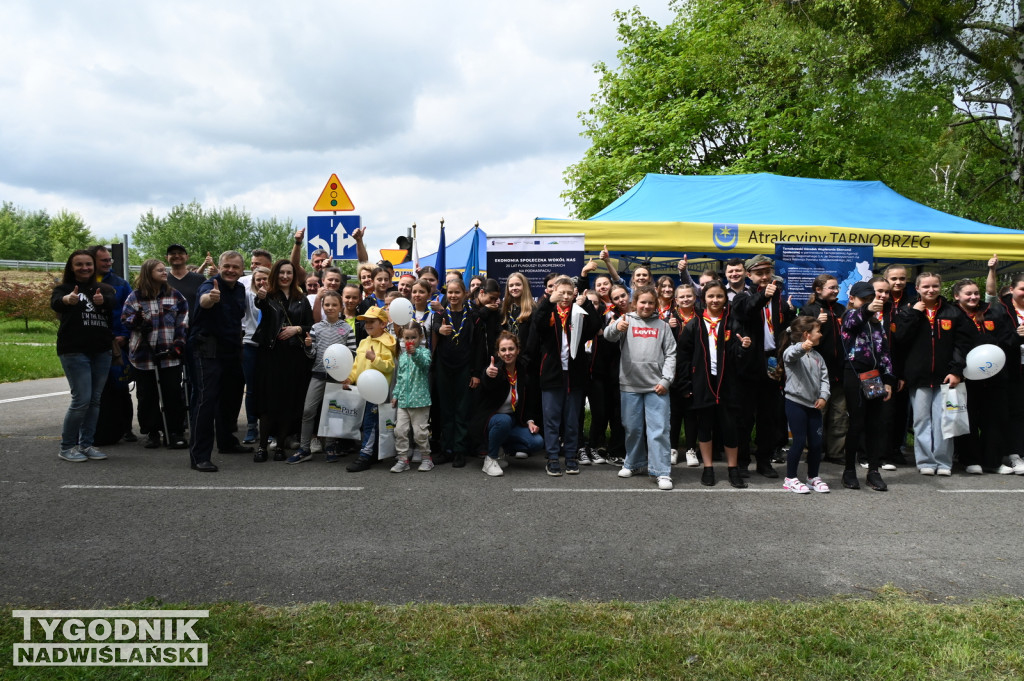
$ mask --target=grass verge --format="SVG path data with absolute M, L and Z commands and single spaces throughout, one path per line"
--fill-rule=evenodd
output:
M 63 376 L 64 372 L 56 353 L 56 325 L 49 322 L 31 321 L 27 332 L 23 320 L 0 320 L 0 383 Z M 20 345 L 23 343 L 41 344 L 39 345 Z
M 438 605 L 313 604 L 290 607 L 269 607 L 240 603 L 174 607 L 210 608 L 211 616 L 196 627 L 200 640 L 209 643 L 209 667 L 197 669 L 132 668 L 5 668 L 4 678 L 59 679 L 155 678 L 268 679 L 716 679 L 1020 679 L 1024 674 L 1024 656 L 1018 638 L 1024 624 L 1024 599 L 1004 598 L 960 604 L 929 604 L 885 588 L 874 599 L 840 597 L 802 602 L 707 600 L 670 600 L 650 603 L 537 601 L 526 605 Z M 1 617 L 0 634 L 7 652 L 21 637 L 21 622 Z M 150 609 L 157 604 L 143 603 L 125 607 Z

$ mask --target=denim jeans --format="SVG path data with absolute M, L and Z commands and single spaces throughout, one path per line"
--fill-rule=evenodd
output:
M 361 450 L 359 456 L 365 458 L 376 461 L 377 455 L 379 417 L 377 404 L 367 402 L 364 409 L 362 428 L 363 433 Z
M 539 433 L 530 433 L 528 427 L 517 425 L 513 419 L 513 415 L 500 413 L 492 416 L 488 423 L 488 438 L 487 451 L 490 458 L 495 459 L 499 458 L 499 448 L 504 447 L 507 451 L 530 453 L 544 448 L 544 437 Z
M 70 449 L 78 445 L 83 448 L 92 446 L 100 409 L 101 396 L 106 382 L 111 362 L 111 352 L 108 350 L 90 354 L 84 353 L 67 353 L 58 355 L 70 387 L 71 402 L 66 413 L 62 430 L 61 449 Z
M 620 392 L 622 417 L 625 428 L 626 448 L 627 452 L 624 464 L 625 468 L 635 472 L 647 466 L 650 476 L 671 476 L 671 467 L 669 437 L 670 409 L 670 398 L 668 394 L 660 395 L 654 392 L 638 393 Z
M 944 404 L 943 394 L 940 387 L 922 387 L 915 389 L 911 394 L 911 401 L 913 416 L 914 446 L 917 469 L 931 468 L 936 469 L 952 469 L 952 440 L 943 438 L 941 427 Z
M 545 446 L 548 459 L 558 460 L 560 453 L 567 459 L 576 459 L 579 442 L 579 427 L 584 395 L 584 391 L 577 387 L 568 392 L 563 388 L 542 391 L 543 427 Z

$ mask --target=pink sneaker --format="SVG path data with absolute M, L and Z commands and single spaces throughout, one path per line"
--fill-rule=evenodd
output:
M 806 494 L 810 493 L 809 487 L 797 478 L 785 478 L 783 488 L 799 494 Z
M 813 478 L 808 480 L 809 486 L 816 492 L 822 493 L 826 493 L 830 492 L 830 489 L 826 483 L 819 477 Z

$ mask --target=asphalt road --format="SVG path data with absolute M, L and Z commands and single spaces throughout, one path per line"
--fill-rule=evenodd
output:
M 0 602 L 37 607 L 101 607 L 153 597 L 166 602 L 240 600 L 277 604 L 316 601 L 523 602 L 538 598 L 647 600 L 669 597 L 794 598 L 868 593 L 888 583 L 935 600 L 1024 592 L 1020 569 L 1024 546 L 1021 524 L 1024 476 L 965 476 L 926 478 L 910 468 L 887 474 L 888 493 L 841 490 L 839 466 L 823 465 L 823 476 L 833 487 L 832 494 L 797 495 L 781 491 L 781 482 L 754 476 L 749 490 L 733 490 L 722 479 L 714 489 L 699 486 L 699 469 L 676 468 L 674 491 L 660 493 L 648 479 L 618 479 L 612 466 L 585 467 L 581 476 L 552 478 L 544 474 L 541 459 L 513 462 L 503 478 L 487 478 L 474 461 L 462 470 L 443 465 L 428 473 L 391 474 L 383 463 L 364 473 L 346 473 L 343 463 L 326 465 L 321 456 L 301 465 L 254 464 L 249 455 L 213 455 L 219 474 L 191 472 L 186 451 L 144 450 L 140 444 L 108 447 L 108 461 L 73 464 L 57 459 L 60 425 L 69 397 L 62 395 L 7 402 L 13 398 L 67 391 L 63 378 L 0 386 Z

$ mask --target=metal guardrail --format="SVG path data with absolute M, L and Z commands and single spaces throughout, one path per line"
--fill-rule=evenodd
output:
M 64 262 L 31 261 L 11 260 L 4 260 L 0 259 L 0 269 L 41 269 L 45 271 L 55 270 L 62 271 L 65 265 Z M 138 272 L 142 269 L 140 265 L 130 265 L 129 269 L 134 272 Z

